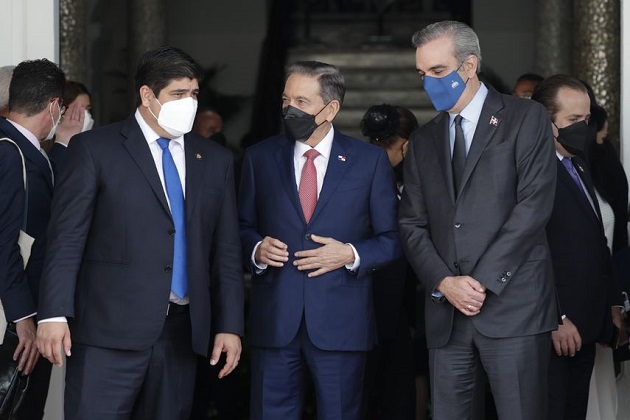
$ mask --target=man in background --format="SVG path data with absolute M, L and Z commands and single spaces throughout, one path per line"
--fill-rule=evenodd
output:
M 537 86 L 542 82 L 544 78 L 538 74 L 532 73 L 525 73 L 518 78 L 513 89 L 512 95 L 518 97 L 530 99 Z

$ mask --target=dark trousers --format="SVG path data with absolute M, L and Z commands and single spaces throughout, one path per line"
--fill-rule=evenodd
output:
M 73 343 L 72 356 L 67 359 L 65 398 L 65 420 L 128 420 L 188 420 L 191 410 L 194 388 L 197 357 L 192 350 L 191 327 L 189 313 L 178 313 L 167 316 L 162 333 L 158 340 L 151 348 L 140 351 L 109 349 Z
M 239 409 L 239 402 L 242 398 L 240 386 L 240 377 L 239 366 L 229 375 L 220 379 L 218 378 L 218 374 L 225 364 L 225 354 L 223 354 L 217 364 L 213 366 L 210 365 L 208 357 L 198 356 L 196 382 L 194 395 L 193 406 L 190 420 L 207 420 L 211 403 L 213 401 L 219 420 L 241 420 L 242 416 Z
M 44 415 L 44 410 L 48 392 L 52 366 L 50 362 L 41 356 L 28 378 L 28 384 L 23 401 L 17 409 L 12 414 L 10 420 L 41 420 Z
M 585 419 L 587 411 L 590 381 L 595 359 L 596 343 L 583 344 L 580 350 L 573 357 L 563 356 L 558 356 L 552 346 L 550 360 L 548 381 L 549 387 L 549 420 L 572 420 Z
M 319 349 L 311 342 L 304 321 L 295 338 L 285 347 L 275 348 L 252 347 L 252 373 L 250 413 L 252 420 L 302 420 L 304 402 L 306 369 L 309 370 L 314 383 L 318 420 L 359 420 L 360 415 L 365 359 L 365 352 L 353 351 L 330 351 Z
M 479 400 L 479 390 L 483 388 L 483 376 L 479 370 L 485 370 L 495 402 L 499 418 L 514 420 L 545 420 L 547 412 L 547 372 L 549 357 L 550 333 L 522 337 L 504 338 L 495 338 L 485 337 L 476 330 L 470 318 L 456 311 L 451 338 L 445 347 L 429 349 L 433 420 L 463 420 L 475 418 Z
M 362 418 L 367 419 L 413 419 L 415 411 L 415 388 L 413 348 L 409 332 L 405 331 L 400 337 L 388 340 L 383 340 L 372 351 L 368 352 L 365 373 Z

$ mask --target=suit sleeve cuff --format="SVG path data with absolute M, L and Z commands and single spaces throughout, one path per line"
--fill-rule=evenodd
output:
M 11 322 L 15 323 L 14 324 L 26 319 L 27 319 L 36 315 L 38 313 L 34 312 L 36 313 L 33 313 L 24 317 L 20 318 Z

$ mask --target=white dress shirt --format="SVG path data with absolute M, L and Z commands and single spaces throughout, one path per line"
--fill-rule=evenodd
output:
M 468 155 L 480 116 L 486 98 L 488 93 L 488 88 L 481 82 L 480 87 L 473 98 L 459 114 L 463 117 L 461 124 L 464 135 L 466 148 L 466 152 Z M 452 156 L 454 146 L 455 134 L 455 128 L 454 119 L 458 114 L 449 114 L 449 135 L 451 155 Z
M 318 199 L 321 192 L 331 152 L 334 136 L 334 128 L 331 126 L 330 130 L 318 144 L 314 148 L 320 153 L 313 161 L 317 174 L 317 193 Z M 313 148 L 312 147 L 300 141 L 295 141 L 294 152 L 294 168 L 295 172 L 296 188 L 299 188 L 301 178 L 302 170 L 307 160 L 303 153 Z M 258 247 L 262 241 L 258 241 L 252 252 L 251 259 L 259 274 L 267 268 L 267 264 L 257 263 L 255 259 L 255 254 Z M 351 264 L 344 266 L 349 270 L 356 271 L 360 264 L 360 258 L 355 248 L 352 244 L 348 244 L 353 250 L 355 261 Z

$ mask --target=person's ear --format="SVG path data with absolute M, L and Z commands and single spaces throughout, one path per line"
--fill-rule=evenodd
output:
M 139 93 L 142 105 L 146 107 L 150 107 L 151 100 L 155 98 L 155 96 L 153 92 L 147 85 L 144 85 L 140 87 Z

